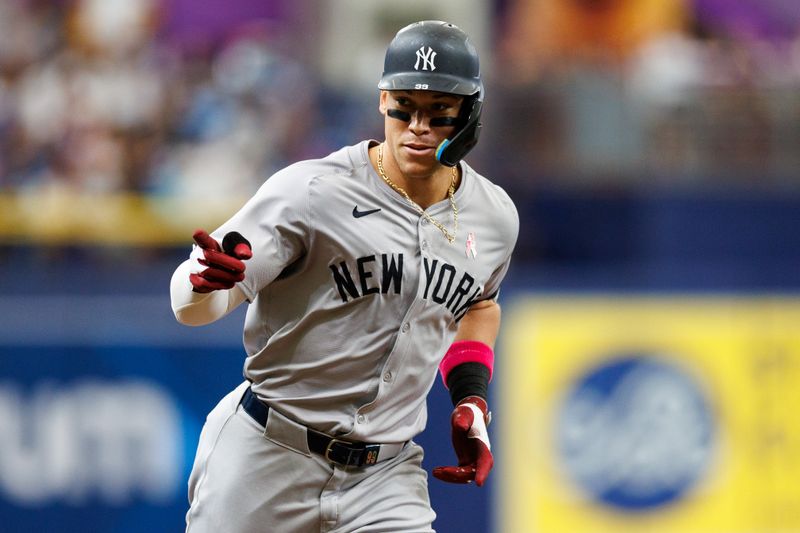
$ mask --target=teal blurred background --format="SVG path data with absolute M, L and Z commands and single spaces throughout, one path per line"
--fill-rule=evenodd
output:
M 345 0 L 6 0 L 0 4 L 0 526 L 3 531 L 180 531 L 186 507 L 185 484 L 204 414 L 241 379 L 241 312 L 203 329 L 179 327 L 169 310 L 168 283 L 173 269 L 188 253 L 194 228 L 213 228 L 235 211 L 271 173 L 296 160 L 321 156 L 365 138 L 383 138 L 377 87 L 385 47 L 398 28 L 417 19 L 444 19 L 458 24 L 472 36 L 481 55 L 486 88 L 483 138 L 466 160 L 512 195 L 521 216 L 520 240 L 501 299 L 509 304 L 538 295 L 640 294 L 797 296 L 800 282 L 800 10 L 796 0 L 455 0 L 398 2 Z M 486 490 L 429 482 L 440 532 L 502 531 L 499 497 L 504 489 L 499 467 Z M 421 437 L 427 469 L 452 460 L 448 431 L 449 399 L 437 382 L 429 402 L 429 427 Z M 506 430 L 494 433 L 499 466 L 504 468 L 505 439 L 525 439 L 524 420 L 505 421 L 497 382 L 494 414 Z M 799 473 L 800 432 L 795 424 L 783 431 L 788 471 Z M 800 516 L 789 511 L 757 531 L 800 531 Z M 782 360 L 788 374 L 800 378 L 796 343 Z M 697 532 L 730 532 L 705 525 Z

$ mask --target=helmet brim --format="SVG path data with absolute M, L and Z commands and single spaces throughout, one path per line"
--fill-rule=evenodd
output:
M 382 90 L 425 90 L 467 96 L 474 95 L 480 91 L 480 81 L 465 80 L 461 77 L 445 74 L 411 72 L 405 73 L 401 72 L 385 75 L 378 84 L 378 88 Z

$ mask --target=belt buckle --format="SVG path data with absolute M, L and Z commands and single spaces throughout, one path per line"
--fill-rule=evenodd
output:
M 342 467 L 353 466 L 349 463 L 354 451 L 362 451 L 353 448 L 351 443 L 342 439 L 331 438 L 326 447 L 324 455 L 325 459 L 331 463 Z M 339 444 L 345 447 L 348 451 L 346 461 L 343 462 L 331 457 L 331 453 L 335 444 Z

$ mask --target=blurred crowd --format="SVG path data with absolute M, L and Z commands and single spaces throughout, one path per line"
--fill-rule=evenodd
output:
M 497 45 L 501 118 L 498 136 L 510 158 L 504 174 L 523 180 L 533 164 L 538 179 L 565 180 L 579 183 L 675 181 L 699 183 L 739 182 L 800 183 L 800 5 L 794 0 L 518 0 L 511 3 Z
M 250 194 L 272 171 L 300 158 L 324 155 L 342 144 L 379 134 L 374 105 L 355 111 L 346 106 L 347 95 L 337 95 L 306 60 L 291 51 L 314 46 L 303 28 L 292 29 L 266 16 L 232 26 L 214 39 L 178 40 L 166 29 L 165 0 L 6 0 L 0 3 L 0 192 L 67 190 L 98 192 L 130 191 L 183 197 Z M 493 3 L 493 49 L 483 57 L 490 69 L 484 139 L 470 160 L 499 182 L 587 182 L 671 180 L 725 180 L 800 181 L 800 9 L 793 0 L 499 0 Z
M 182 196 L 249 195 L 266 174 L 303 155 L 312 143 L 300 141 L 317 109 L 311 74 L 298 61 L 282 53 L 283 35 L 264 21 L 232 27 L 220 39 L 177 39 L 164 31 L 164 4 L 153 0 L 80 0 L 76 1 L 10 0 L 0 3 L 0 190 L 46 191 L 56 189 L 99 192 L 129 191 Z

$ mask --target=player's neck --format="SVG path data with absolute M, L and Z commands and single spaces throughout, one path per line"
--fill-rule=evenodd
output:
M 408 193 L 410 198 L 418 205 L 424 209 L 426 209 L 432 205 L 447 199 L 452 177 L 452 172 L 450 168 L 438 169 L 433 175 L 422 177 L 407 177 L 398 171 L 394 176 L 403 176 L 400 178 L 402 185 L 398 183 Z
M 416 204 L 425 209 L 448 198 L 448 193 L 453 177 L 453 171 L 450 167 L 439 166 L 431 175 L 408 176 L 404 174 L 384 146 L 383 163 L 383 168 L 389 180 L 399 187 L 403 189 Z M 377 146 L 369 153 L 376 171 L 380 174 L 377 163 Z M 456 171 L 456 189 L 460 180 L 459 173 Z

